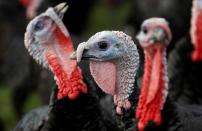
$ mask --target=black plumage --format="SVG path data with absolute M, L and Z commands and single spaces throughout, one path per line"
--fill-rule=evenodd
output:
M 202 122 L 202 106 L 194 105 L 182 105 L 178 103 L 171 100 L 170 96 L 169 95 L 164 105 L 164 107 L 162 111 L 162 123 L 160 126 L 156 126 L 153 122 L 149 122 L 145 130 L 146 131 L 202 131 L 201 120 Z
M 54 104 L 36 109 L 30 112 L 26 115 L 24 117 L 17 125 L 14 130 L 15 131 L 27 131 L 28 128 L 31 131 L 82 131 L 80 130 L 87 131 L 93 131 L 97 130 L 102 131 L 118 131 L 120 130 L 117 126 L 116 122 L 112 116 L 114 114 L 107 112 L 103 112 L 102 107 L 100 104 L 99 99 L 95 92 L 96 92 L 95 85 L 92 86 L 92 83 L 87 83 L 89 91 L 87 94 L 80 94 L 78 98 L 75 100 L 70 100 L 67 98 L 54 102 Z M 111 115 L 106 115 L 106 114 L 110 114 Z M 55 101 L 55 96 L 54 99 Z
M 67 98 L 60 100 L 56 100 L 57 88 L 52 93 L 50 102 L 49 106 L 46 106 L 35 109 L 26 114 L 17 124 L 13 131 L 27 131 L 28 128 L 31 131 L 56 131 L 54 130 L 61 131 L 96 131 L 94 130 L 101 131 L 132 131 L 136 130 L 136 121 L 134 118 L 134 111 L 136 107 L 138 99 L 138 95 L 137 94 L 139 89 L 136 87 L 134 91 L 129 100 L 133 103 L 133 107 L 129 110 L 124 110 L 124 114 L 121 116 L 116 114 L 115 107 L 113 103 L 112 97 L 108 95 L 97 95 L 102 93 L 92 80 L 90 80 L 86 77 L 85 83 L 87 83 L 89 92 L 86 94 L 80 94 L 76 100 L 70 100 Z
M 168 70 L 170 82 L 169 81 L 170 92 L 171 98 L 175 101 L 182 104 L 202 104 L 202 92 L 201 88 L 202 72 L 201 68 L 202 66 L 202 62 L 193 62 L 191 58 L 191 55 L 193 50 L 193 46 L 190 39 L 190 35 L 188 33 L 188 35 L 180 40 L 176 45 L 174 49 L 170 52 L 168 62 Z

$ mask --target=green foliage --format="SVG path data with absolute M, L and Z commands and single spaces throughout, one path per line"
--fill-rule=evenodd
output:
M 40 97 L 36 94 L 38 93 L 35 93 L 31 94 L 31 95 L 28 100 L 27 100 L 25 104 L 24 111 L 27 112 L 37 107 L 42 106 L 43 103 L 42 102 L 40 99 Z
M 125 25 L 126 21 L 130 14 L 130 11 L 132 6 L 131 2 L 125 2 L 121 5 L 113 8 L 110 8 L 102 5 L 104 4 L 100 3 L 102 4 L 97 4 L 91 12 L 91 14 L 88 21 L 88 31 L 85 31 L 89 34 L 91 34 L 95 33 L 99 31 L 106 30 L 119 30 L 123 29 L 123 25 Z
M 6 88 L 0 87 L 0 109 L 1 109 L 0 113 L 0 117 L 3 121 L 6 127 L 5 126 L 6 130 L 7 131 L 9 131 L 10 128 L 14 126 L 16 122 L 16 118 L 13 110 L 11 104 L 11 93 L 9 88 L 7 86 Z
M 0 114 L 0 119 L 2 119 L 5 125 L 6 131 L 10 131 L 17 123 L 16 114 L 15 116 L 14 110 L 12 106 L 11 95 L 11 88 L 5 87 L 1 87 L 0 85 L 0 111 L 1 109 Z M 36 94 L 38 93 L 35 93 L 31 94 L 31 95 L 26 102 L 24 107 L 24 111 L 25 113 L 33 109 L 42 105 L 42 103 L 38 95 Z

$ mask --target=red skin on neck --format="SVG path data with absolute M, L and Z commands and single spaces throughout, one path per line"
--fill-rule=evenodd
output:
M 31 1 L 32 0 L 19 0 L 19 1 L 24 7 L 28 7 L 30 5 Z
M 198 0 L 193 0 L 192 18 L 191 25 L 191 34 L 192 42 L 194 46 L 195 49 L 192 55 L 192 60 L 195 61 L 202 61 L 202 9 L 199 9 L 199 8 L 197 1 Z
M 54 31 L 55 37 L 56 38 L 57 38 L 58 47 L 60 48 L 59 52 L 49 51 L 47 51 L 46 55 L 47 61 L 48 59 L 49 66 L 53 72 L 55 76 L 59 91 L 58 94 L 58 99 L 63 99 L 61 98 L 67 97 L 71 99 L 76 99 L 79 95 L 80 92 L 87 93 L 87 88 L 84 82 L 83 83 L 83 78 L 80 70 L 76 63 L 76 61 L 70 60 L 68 58 L 69 54 L 71 54 L 74 50 L 72 42 L 70 37 L 67 37 L 57 28 L 55 32 Z
M 42 0 L 19 0 L 19 1 L 26 9 L 26 14 L 27 18 L 31 19 L 35 17 L 37 14 L 37 10 Z
M 139 119 L 138 128 L 140 131 L 144 130 L 148 122 L 151 121 L 155 122 L 158 125 L 160 125 L 162 121 L 161 118 L 161 109 L 162 109 L 165 97 L 164 93 L 165 87 L 165 74 L 164 70 L 166 69 L 166 65 L 163 61 L 164 57 L 163 55 L 164 51 L 164 47 L 157 46 L 150 50 L 145 49 L 145 59 L 144 70 L 145 72 L 143 77 L 143 81 L 141 89 L 141 93 L 139 99 L 138 105 L 136 113 L 136 117 Z

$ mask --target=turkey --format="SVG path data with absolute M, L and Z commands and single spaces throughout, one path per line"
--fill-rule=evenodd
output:
M 138 121 L 137 127 L 139 131 L 154 131 L 190 131 L 188 130 L 198 131 L 202 130 L 201 122 L 202 118 L 202 106 L 190 105 L 186 106 L 182 106 L 170 100 L 169 95 L 167 98 L 168 90 L 168 83 L 166 59 L 166 46 L 170 43 L 171 39 L 171 32 L 167 22 L 161 18 L 152 18 L 143 22 L 141 31 L 137 38 L 139 39 L 140 43 L 144 50 L 145 56 L 145 64 L 144 73 L 140 96 L 139 97 L 137 109 L 134 108 L 136 113 L 133 117 L 136 115 L 137 120 L 133 119 L 134 125 Z M 109 78 L 108 75 L 113 76 L 114 68 L 113 70 L 112 66 L 116 66 L 117 73 L 116 75 L 117 77 L 116 82 L 119 83 L 121 81 L 122 84 L 128 84 L 128 79 L 135 77 L 134 73 L 128 72 L 135 68 L 137 69 L 139 62 L 134 63 L 133 68 L 130 67 L 131 61 L 129 58 L 139 58 L 133 54 L 135 52 L 138 53 L 134 45 L 129 48 L 124 45 L 131 45 L 125 43 L 130 43 L 129 38 L 121 33 L 116 32 L 104 31 L 105 32 L 98 33 L 92 37 L 86 42 L 81 43 L 78 47 L 76 52 L 70 58 L 77 58 L 78 63 L 82 59 L 86 59 L 90 61 L 90 67 L 92 75 L 97 82 L 99 86 L 101 88 L 106 92 L 105 85 L 114 78 Z M 102 77 L 108 78 L 106 81 L 98 80 L 97 77 L 98 73 L 101 79 Z M 124 107 L 118 105 L 117 112 L 122 111 Z M 127 78 L 122 73 L 118 74 L 119 69 L 127 74 Z M 109 88 L 108 92 L 113 95 L 111 92 L 113 88 Z M 126 93 L 128 90 L 122 86 Z M 125 64 L 115 63 L 118 61 Z M 133 56 L 133 57 L 126 58 L 128 56 Z M 120 34 L 118 38 L 116 34 Z M 133 50 L 133 52 L 131 55 L 131 50 Z M 117 39 L 121 37 L 121 40 Z M 126 64 L 128 66 L 123 66 Z M 99 65 L 100 67 L 98 71 Z M 125 93 L 123 90 L 123 94 Z
M 62 21 L 63 16 L 67 9 L 66 3 L 61 3 L 55 7 L 47 9 L 45 12 L 35 18 L 28 24 L 27 29 L 25 35 L 25 46 L 32 57 L 42 66 L 51 70 L 55 76 L 57 87 L 58 88 L 54 89 L 50 105 L 36 109 L 25 115 L 23 119 L 18 123 L 14 130 L 15 131 L 58 131 L 79 131 L 84 130 L 93 131 L 97 130 L 104 131 L 118 131 L 120 130 L 116 125 L 114 118 L 106 115 L 107 114 L 103 108 L 103 111 L 99 103 L 99 99 L 95 92 L 96 92 L 96 86 L 89 80 L 85 77 L 88 80 L 84 80 L 79 67 L 77 65 L 76 61 L 70 60 L 68 58 L 69 54 L 73 52 L 74 50 L 72 42 L 68 32 Z
M 181 104 L 202 104 L 202 92 L 201 88 L 202 72 L 201 68 L 202 64 L 201 59 L 201 52 L 202 52 L 201 48 L 202 40 L 201 42 L 202 34 L 201 26 L 202 12 L 202 1 L 200 0 L 193 0 L 192 14 L 191 25 L 191 34 L 189 34 L 189 33 L 178 42 L 170 53 L 169 55 L 168 64 L 169 85 L 171 98 Z
M 166 20 L 162 18 L 151 18 L 144 21 L 141 27 L 141 30 L 137 37 L 141 45 L 144 50 L 145 58 L 144 73 L 141 91 L 139 98 L 138 105 L 136 112 L 136 118 L 139 119 L 138 124 L 138 130 L 143 131 L 147 125 L 148 122 L 153 122 L 158 126 L 148 126 L 145 130 L 162 130 L 166 131 L 167 130 L 186 131 L 191 130 L 197 131 L 202 130 L 201 122 L 202 120 L 202 106 L 191 105 L 183 106 L 176 103 L 170 100 L 168 93 L 168 84 L 167 67 L 166 52 L 166 48 L 169 44 L 172 37 L 170 29 Z
M 35 61 L 31 59 L 23 45 L 23 35 L 27 24 L 27 20 L 25 16 L 26 11 L 19 5 L 19 0 L 12 0 L 8 1 L 1 1 L 0 4 L 1 15 L 0 16 L 1 22 L 0 29 L 5 33 L 0 34 L 1 45 L 0 62 L 0 79 L 1 83 L 3 82 L 7 86 L 11 87 L 12 91 L 12 99 L 13 107 L 19 121 L 25 112 L 24 110 L 25 104 L 31 94 L 37 92 L 43 104 L 47 104 L 51 90 L 52 89 L 43 87 L 53 87 L 55 84 L 51 71 L 41 68 Z M 82 34 L 86 28 L 86 22 L 92 8 L 95 2 L 88 0 L 83 1 L 77 0 L 65 0 L 69 5 L 68 11 L 63 19 L 64 23 L 68 28 L 69 32 L 71 32 L 71 36 L 73 39 L 74 43 L 78 43 L 83 36 Z M 42 0 L 38 9 L 37 8 L 37 13 L 45 10 L 50 5 L 56 5 L 64 0 Z M 82 73 L 89 73 L 88 69 L 86 72 L 84 64 L 82 67 Z M 29 1 L 37 1 L 35 0 L 26 0 Z M 16 17 L 8 17 L 12 15 Z
M 71 59 L 76 59 L 78 63 L 83 59 L 88 59 L 90 62 L 90 70 L 92 75 L 94 79 L 98 85 L 104 92 L 112 95 L 114 99 L 114 102 L 116 106 L 116 112 L 120 115 L 124 116 L 127 114 L 128 116 L 126 121 L 122 119 L 123 125 L 127 122 L 131 123 L 129 127 L 124 128 L 128 130 L 130 128 L 134 129 L 134 113 L 129 113 L 131 111 L 130 108 L 133 107 L 133 111 L 136 106 L 137 102 L 138 90 L 139 90 L 136 85 L 136 79 L 137 71 L 139 67 L 139 54 L 136 46 L 132 40 L 131 37 L 122 32 L 118 31 L 101 31 L 90 37 L 88 41 L 80 43 L 78 47 L 77 51 L 70 56 Z

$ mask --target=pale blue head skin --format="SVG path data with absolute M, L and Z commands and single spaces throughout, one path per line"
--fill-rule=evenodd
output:
M 202 11 L 202 0 L 197 0 L 198 2 L 199 7 Z
M 83 43 L 83 49 L 80 54 L 83 55 L 80 57 L 85 58 L 87 58 L 96 61 L 105 61 L 109 60 L 116 59 L 122 56 L 126 53 L 127 53 L 127 47 L 123 40 L 120 39 L 114 32 L 110 31 L 103 31 L 98 33 L 97 33 L 88 40 L 88 41 Z M 77 48 L 82 48 L 82 44 L 80 47 Z
M 66 12 L 68 5 L 67 7 L 66 3 L 62 3 L 58 5 L 57 6 L 48 8 L 45 12 L 41 13 L 41 14 L 30 21 L 27 27 L 24 40 L 25 42 L 25 46 L 30 54 L 38 63 L 43 65 L 44 67 L 48 67 L 48 65 L 47 61 L 45 57 L 45 53 L 53 43 L 54 35 L 53 35 L 56 28 L 56 27 L 60 27 L 59 28 L 63 33 L 65 35 L 68 37 L 69 35 L 62 21 L 65 12 Z

